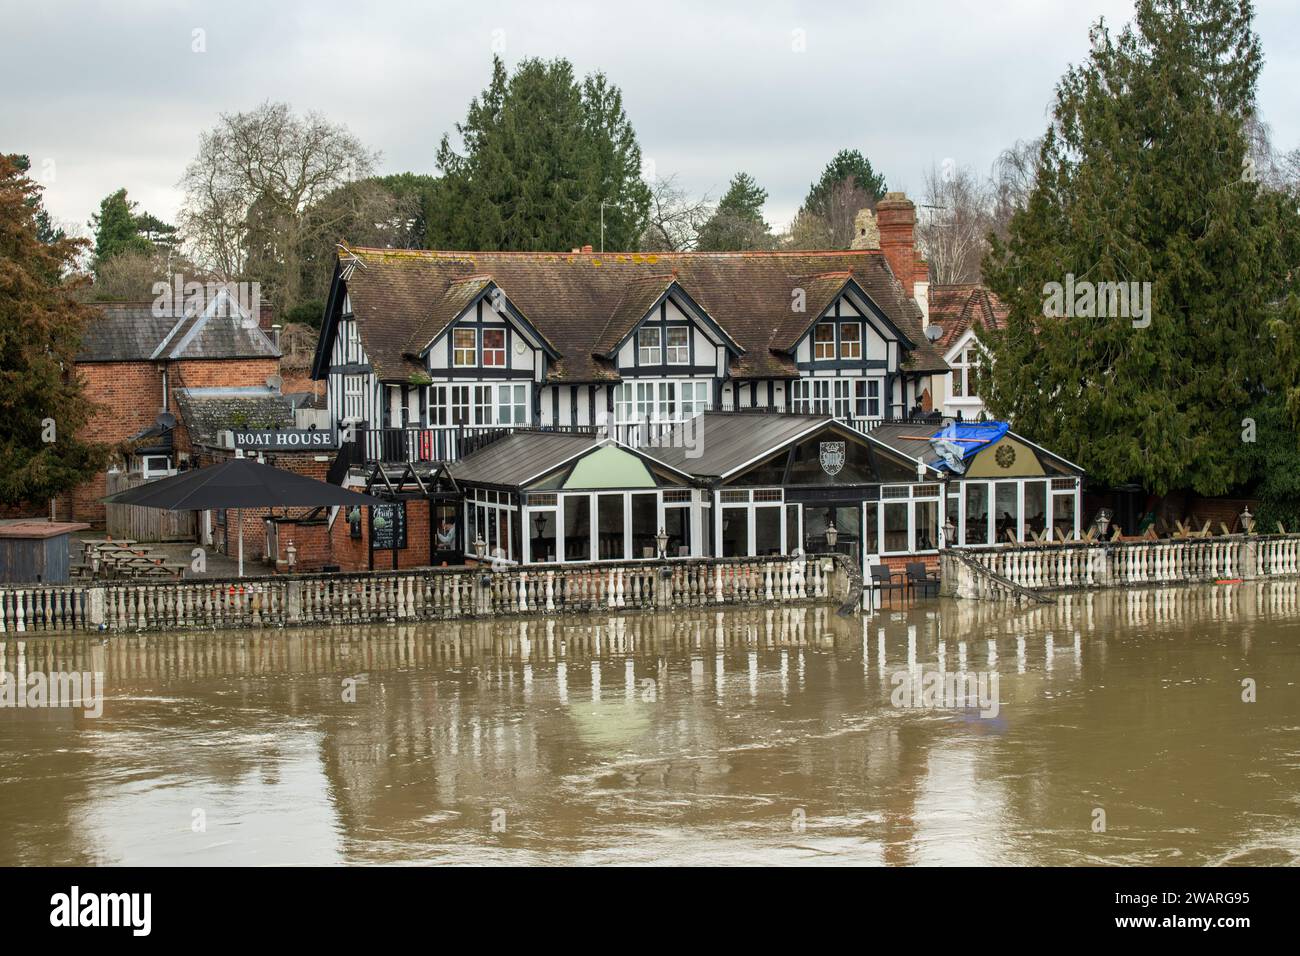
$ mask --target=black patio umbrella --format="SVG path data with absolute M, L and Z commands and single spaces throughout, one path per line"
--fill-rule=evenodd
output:
M 246 458 L 235 458 L 218 464 L 149 482 L 104 498 L 105 503 L 132 505 L 174 511 L 221 509 L 236 509 L 239 528 L 239 575 L 243 574 L 242 508 L 381 505 L 383 500 Z

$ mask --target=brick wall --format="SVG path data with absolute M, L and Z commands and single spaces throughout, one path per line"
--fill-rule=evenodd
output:
M 144 361 L 78 364 L 76 370 L 88 398 L 98 406 L 80 437 L 115 445 L 123 443 L 155 422 L 162 406 L 163 364 Z M 264 386 L 268 377 L 278 374 L 279 359 L 252 359 L 192 361 L 167 363 L 170 398 L 168 410 L 177 417 L 178 424 L 173 438 L 176 451 L 191 451 L 191 443 L 181 420 L 174 393 L 177 388 Z M 99 474 L 58 499 L 58 514 L 66 519 L 87 521 L 101 528 L 105 519 L 104 505 L 99 500 L 107 493 L 105 475 Z
M 333 561 L 342 571 L 361 571 L 369 569 L 369 553 L 368 549 L 370 509 L 361 508 L 361 538 L 351 538 L 351 526 L 343 519 L 336 520 L 330 536 Z M 429 502 L 421 500 L 408 500 L 406 504 L 407 548 L 398 552 L 398 566 L 403 569 L 429 566 L 430 559 L 429 520 Z M 392 552 L 386 550 L 374 552 L 374 566 L 376 570 L 392 568 Z
M 76 369 L 87 397 L 98 407 L 79 437 L 110 444 L 122 443 L 154 423 L 162 407 L 162 376 L 159 366 L 146 362 L 79 364 Z M 98 526 L 103 526 L 105 515 L 104 506 L 99 500 L 107 493 L 105 476 L 101 473 L 60 498 L 59 513 L 64 519 L 86 521 Z

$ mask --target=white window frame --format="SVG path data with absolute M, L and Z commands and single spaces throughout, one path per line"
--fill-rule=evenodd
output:
M 981 397 L 972 391 L 973 381 L 982 365 L 982 350 L 973 342 L 962 349 L 954 361 L 950 363 L 952 374 L 952 398 L 977 400 Z
M 344 393 L 344 419 L 350 419 L 361 420 L 363 416 L 366 376 L 362 375 L 345 375 L 343 379 Z
M 659 326 L 648 326 L 637 331 L 637 343 L 638 365 L 649 366 L 658 366 L 663 364 L 662 354 L 663 336 Z M 646 340 L 648 336 L 653 336 L 654 344 L 649 344 Z
M 502 425 L 528 425 L 527 385 L 519 383 L 506 383 L 496 386 L 497 399 L 496 406 L 496 423 Z
M 504 327 L 498 328 L 491 327 L 482 329 L 482 367 L 487 368 L 505 368 L 507 361 L 507 335 Z M 500 335 L 500 346 L 489 346 L 487 338 L 491 335 Z
M 166 455 L 146 455 L 141 457 L 141 475 L 146 479 L 169 476 L 176 473 L 172 465 L 170 457 Z M 154 466 L 151 462 L 162 462 L 161 468 Z
M 863 334 L 862 324 L 854 322 L 840 324 L 840 331 L 839 355 L 842 360 L 861 360 L 862 356 Z M 849 340 L 844 333 L 849 329 L 854 329 L 856 334 L 856 340 Z
M 836 356 L 837 338 L 834 322 L 824 321 L 816 324 L 813 330 L 812 340 L 813 360 L 818 361 L 834 360 Z M 830 341 L 819 340 L 818 335 L 824 329 L 830 332 Z
M 614 390 L 615 424 L 676 423 L 686 421 L 711 407 L 712 382 L 708 380 L 668 379 L 637 379 L 620 383 Z
M 477 331 L 472 328 L 453 328 L 451 333 L 452 337 L 452 366 L 456 368 L 477 367 Z M 458 345 L 457 339 L 463 334 L 469 334 L 471 341 L 471 346 Z M 467 351 L 471 357 L 467 362 L 460 359 Z
M 690 348 L 691 330 L 689 326 L 681 325 L 665 327 L 663 340 L 666 365 L 690 365 Z M 674 333 L 681 333 L 684 337 L 680 344 L 673 344 L 671 338 Z

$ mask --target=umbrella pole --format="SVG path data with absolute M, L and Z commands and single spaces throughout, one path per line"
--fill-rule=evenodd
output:
M 243 541 L 242 524 L 242 509 L 237 509 L 238 541 L 238 577 L 242 578 L 244 574 Z

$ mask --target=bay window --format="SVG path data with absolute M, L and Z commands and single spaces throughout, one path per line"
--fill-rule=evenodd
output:
M 506 383 L 495 386 L 482 384 L 450 385 L 440 384 L 429 387 L 428 424 L 432 427 L 511 425 L 527 425 L 529 421 L 529 385 L 521 383 Z
M 614 392 L 615 421 L 621 425 L 641 422 L 672 423 L 687 420 L 710 408 L 710 383 L 706 381 L 649 380 L 619 383 Z

